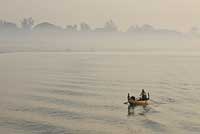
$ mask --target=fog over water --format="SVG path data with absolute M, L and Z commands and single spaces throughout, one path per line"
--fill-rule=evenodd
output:
M 102 26 L 102 23 L 110 19 L 112 19 L 117 22 L 119 26 L 123 29 L 127 29 L 129 25 L 144 24 L 149 24 L 163 28 L 180 30 L 186 31 L 194 26 L 199 26 L 200 22 L 199 14 L 200 10 L 200 1 L 196 0 L 169 0 L 165 1 L 157 0 L 116 0 L 100 0 L 102 1 L 94 0 L 57 0 L 59 1 L 48 0 L 0 0 L 0 13 L 1 19 L 5 19 L 9 21 L 13 21 L 15 22 L 20 20 L 24 17 L 32 16 L 38 22 L 49 21 L 55 24 L 65 26 L 69 24 L 73 24 L 77 23 L 86 22 L 97 27 Z
M 200 2 L 197 0 L 170 0 L 166 1 L 154 0 L 149 1 L 143 0 L 103 0 L 99 1 L 93 0 L 60 0 L 56 1 L 44 0 L 0 0 L 0 105 L 0 133 L 11 134 L 139 134 L 199 134 L 200 130 L 200 96 L 199 98 L 200 90 L 200 33 L 199 28 L 200 20 L 199 13 Z M 142 88 L 150 93 L 149 105 L 145 107 L 139 106 L 132 108 L 123 103 L 127 101 L 128 92 L 138 98 Z
M 1 50 L 0 58 L 1 68 L 0 82 L 1 86 L 0 91 L 1 95 L 0 104 L 0 131 L 9 134 L 59 134 L 67 133 L 78 134 L 99 133 L 103 134 L 108 133 L 122 134 L 139 133 L 172 133 L 177 134 L 188 133 L 197 134 L 200 130 L 199 94 L 199 74 L 200 60 L 198 39 L 192 39 L 157 37 L 126 37 L 114 38 L 102 36 L 94 39 L 84 37 L 68 38 L 44 38 L 40 40 L 33 40 L 2 41 L 0 46 Z M 127 93 L 129 92 L 134 95 L 138 96 L 142 88 L 146 89 L 151 95 L 150 105 L 145 108 L 139 107 L 128 110 L 128 106 L 123 104 L 126 100 Z

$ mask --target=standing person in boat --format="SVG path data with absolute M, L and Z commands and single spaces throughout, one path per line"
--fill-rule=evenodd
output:
M 140 100 L 147 100 L 148 99 L 147 96 L 146 92 L 145 92 L 143 88 L 142 91 L 140 95 L 141 96 Z
M 131 96 L 131 98 L 129 92 L 127 98 L 129 102 L 130 99 L 135 101 L 135 96 Z
M 128 92 L 127 100 L 131 99 L 130 98 L 130 94 Z

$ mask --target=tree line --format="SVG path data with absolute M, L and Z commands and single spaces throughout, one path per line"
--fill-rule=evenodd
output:
M 84 22 L 80 23 L 79 25 L 75 24 L 71 25 L 66 25 L 64 28 L 60 26 L 53 24 L 49 22 L 44 22 L 37 24 L 36 25 L 34 19 L 30 17 L 31 18 L 25 18 L 20 21 L 20 25 L 19 27 L 16 23 L 3 20 L 0 20 L 0 34 L 12 33 L 21 32 L 21 33 L 26 32 L 26 33 L 29 32 L 114 32 L 119 33 L 121 32 L 114 21 L 112 20 L 107 21 L 103 26 L 104 27 L 93 28 L 88 24 Z M 133 33 L 140 34 L 138 33 L 162 34 L 181 34 L 181 33 L 175 30 L 161 29 L 154 28 L 153 26 L 148 24 L 145 24 L 141 26 L 136 25 L 132 26 L 130 26 L 125 32 L 129 33 Z M 198 34 L 199 32 L 198 28 L 195 27 L 191 29 L 190 32 L 194 34 Z

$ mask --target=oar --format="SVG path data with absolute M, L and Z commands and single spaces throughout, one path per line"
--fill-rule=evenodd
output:
M 150 99 L 150 95 L 148 91 L 148 101 Z
M 124 104 L 128 104 L 128 102 L 124 102 Z

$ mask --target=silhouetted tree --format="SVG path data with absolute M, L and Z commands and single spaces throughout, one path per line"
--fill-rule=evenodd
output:
M 75 25 L 67 25 L 66 27 L 66 31 L 73 32 L 74 32 L 78 31 L 78 27 L 75 23 Z
M 129 32 L 138 33 L 142 33 L 153 32 L 157 32 L 157 30 L 152 26 L 148 24 L 145 24 L 140 27 L 138 25 L 134 26 L 130 26 L 127 31 Z
M 198 27 L 193 27 L 190 29 L 190 33 L 193 34 L 198 34 L 199 32 L 199 31 Z
M 19 30 L 18 29 L 18 28 L 16 24 L 14 23 L 1 20 L 0 21 L 0 30 L 13 31 Z
M 84 32 L 86 32 L 91 31 L 91 27 L 86 23 L 81 23 L 80 26 L 80 30 Z
M 154 27 L 148 24 L 145 24 L 140 28 L 144 31 L 154 31 L 155 30 Z
M 140 27 L 138 25 L 134 26 L 133 25 L 129 27 L 127 31 L 128 32 L 137 32 L 141 31 Z
M 34 24 L 34 20 L 30 17 L 31 18 L 25 18 L 21 21 L 21 25 L 24 30 L 31 30 Z
M 106 22 L 104 26 L 104 30 L 107 32 L 114 32 L 118 30 L 117 26 L 115 24 L 111 19 L 110 21 Z
M 39 32 L 50 32 L 48 33 L 55 32 L 61 32 L 63 29 L 61 27 L 54 24 L 52 24 L 48 22 L 44 22 L 39 24 L 38 24 L 35 26 L 34 26 L 33 30 Z

